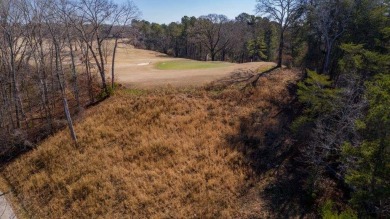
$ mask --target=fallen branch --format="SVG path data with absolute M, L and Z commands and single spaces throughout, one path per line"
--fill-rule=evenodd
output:
M 6 191 L 8 192 L 5 192 L 1 194 L 0 193 L 0 197 L 10 193 L 10 191 Z
M 263 72 L 257 73 L 259 74 L 254 75 L 250 78 L 248 79 L 250 80 L 254 78 L 256 78 L 250 82 L 245 86 L 241 89 L 244 90 L 249 86 L 252 86 L 253 88 L 256 87 L 258 80 L 262 77 L 268 76 L 271 73 L 275 70 L 279 68 L 280 67 L 274 67 L 270 69 Z

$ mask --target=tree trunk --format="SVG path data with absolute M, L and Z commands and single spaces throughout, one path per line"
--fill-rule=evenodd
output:
M 179 57 L 179 48 L 178 41 L 179 40 L 175 39 L 175 57 Z
M 326 54 L 326 55 L 323 68 L 323 72 L 326 74 L 328 74 L 329 68 L 330 57 L 331 53 L 330 54 L 330 49 L 327 49 Z
M 19 89 L 18 86 L 15 67 L 15 60 L 13 46 L 11 40 L 11 36 L 8 34 L 6 34 L 7 39 L 9 48 L 10 48 L 10 61 L 11 81 L 11 87 L 12 85 L 14 103 L 16 116 L 16 126 L 17 128 L 21 128 L 22 111 L 22 106 Z
M 279 46 L 278 55 L 278 60 L 277 67 L 282 67 L 283 55 L 284 39 L 284 31 L 282 27 L 281 29 L 280 42 Z
M 73 83 L 74 95 L 76 100 L 78 112 L 79 110 L 80 112 L 81 108 L 79 94 L 79 90 L 78 86 L 77 75 L 75 61 L 73 49 L 72 43 L 70 38 L 69 33 L 67 35 L 70 52 L 71 59 L 71 63 L 72 77 Z
M 189 58 L 187 57 L 189 57 L 188 52 L 188 40 L 186 36 L 185 43 L 185 57 Z
M 112 89 L 114 89 L 115 75 L 115 59 L 116 53 L 118 42 L 118 38 L 115 38 L 115 42 L 113 51 L 112 62 L 112 70 L 111 68 L 112 79 L 111 83 Z
M 106 92 L 106 95 L 110 95 L 109 94 L 106 81 L 105 74 L 104 56 L 102 49 L 102 45 L 103 46 L 101 41 L 98 37 L 97 39 L 98 49 L 101 65 L 101 69 L 102 85 L 103 90 Z
M 217 53 L 213 50 L 210 51 L 211 55 L 211 61 L 215 61 L 216 54 Z M 206 61 L 207 61 L 207 60 L 206 59 Z
M 62 97 L 64 110 L 67 121 L 71 136 L 73 140 L 76 144 L 77 146 L 77 137 L 74 129 L 72 120 L 69 109 L 68 103 L 66 97 L 64 86 L 62 82 L 62 78 L 61 75 L 63 75 L 62 69 L 62 65 L 60 63 L 60 52 L 58 46 L 56 42 L 54 42 L 55 44 L 55 63 L 56 73 L 60 88 Z
M 100 58 L 100 62 L 98 57 L 94 51 L 92 46 L 92 42 L 90 45 L 87 41 L 86 43 L 89 48 L 89 52 L 90 50 L 93 58 L 94 58 L 96 65 L 97 66 L 101 77 L 102 83 L 102 90 L 106 92 L 108 92 L 107 87 L 105 75 L 104 65 L 104 61 L 102 55 L 102 51 L 100 47 L 99 46 L 100 43 L 98 43 L 98 49 Z
M 53 131 L 52 117 L 49 106 L 47 98 L 46 89 L 47 89 L 44 81 L 42 80 L 44 79 L 40 79 L 41 98 L 41 99 L 45 113 L 46 120 L 48 125 L 49 125 L 49 132 L 52 133 Z
M 39 48 L 39 62 L 38 59 L 36 63 L 37 67 L 41 66 L 37 70 L 41 86 L 40 86 L 42 90 L 41 99 L 42 99 L 45 112 L 46 116 L 47 122 L 49 125 L 49 132 L 52 133 L 53 131 L 52 115 L 51 113 L 49 96 L 48 93 L 47 76 L 45 68 L 46 65 L 43 50 L 44 50 L 42 40 L 41 40 L 40 40 L 38 44 L 39 45 L 38 50 Z M 38 36 L 41 38 L 39 39 L 42 39 L 42 36 Z
M 88 89 L 88 93 L 90 101 L 90 103 L 94 103 L 95 99 L 94 100 L 94 95 L 92 85 L 92 77 L 90 69 L 89 56 L 89 47 L 87 46 L 84 47 L 81 42 L 80 44 L 80 48 L 83 55 L 82 62 L 84 62 L 86 72 L 87 76 Z

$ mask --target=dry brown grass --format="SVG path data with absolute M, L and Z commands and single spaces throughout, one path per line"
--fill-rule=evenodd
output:
M 21 204 L 25 207 L 32 218 L 233 218 L 250 217 L 248 206 L 253 206 L 252 201 L 247 205 L 242 204 L 242 198 L 246 195 L 244 189 L 249 181 L 253 171 L 243 153 L 229 142 L 229 136 L 239 136 L 243 118 L 249 118 L 254 111 L 263 110 L 273 111 L 274 101 L 286 101 L 286 84 L 296 80 L 297 76 L 294 72 L 285 71 L 260 80 L 258 88 L 249 92 L 243 92 L 233 86 L 220 90 L 207 91 L 202 89 L 186 90 L 169 88 L 151 91 L 120 90 L 114 96 L 103 103 L 85 112 L 85 119 L 75 125 L 79 140 L 78 148 L 72 144 L 67 129 L 46 140 L 36 149 L 9 164 L 2 172 L 9 182 Z M 260 205 L 256 205 L 256 212 L 267 211 Z M 274 121 L 270 118 L 264 125 L 273 125 Z M 265 133 L 252 133 L 261 136 Z

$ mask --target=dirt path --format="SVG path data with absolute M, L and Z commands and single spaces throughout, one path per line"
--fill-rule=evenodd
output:
M 121 44 L 117 51 L 116 68 L 115 67 L 117 81 L 127 86 L 138 88 L 148 88 L 168 85 L 169 84 L 177 87 L 190 85 L 195 86 L 201 85 L 223 77 L 239 70 L 255 70 L 259 68 L 265 68 L 274 65 L 274 63 L 266 62 L 257 62 L 241 64 L 234 64 L 224 67 L 206 69 L 184 70 L 159 70 L 155 68 L 155 63 L 163 61 L 178 60 L 178 58 L 173 58 L 160 53 L 146 50 L 136 49 Z
M 4 193 L 0 191 L 0 219 L 16 219 L 16 217 L 13 210 L 11 206 L 7 200 Z

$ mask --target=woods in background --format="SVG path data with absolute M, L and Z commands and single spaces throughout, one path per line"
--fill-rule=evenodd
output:
M 257 17 L 246 13 L 243 13 L 237 16 L 235 20 L 229 20 L 226 16 L 217 14 L 211 14 L 199 17 L 199 18 L 184 16 L 179 23 L 173 22 L 168 25 L 164 24 L 151 23 L 144 20 L 140 21 L 136 20 L 133 21 L 133 27 L 138 30 L 139 36 L 136 38 L 135 47 L 158 51 L 164 53 L 177 57 L 183 57 L 198 60 L 223 61 L 240 62 L 240 63 L 254 61 L 271 61 L 275 59 L 279 32 L 275 23 L 266 18 Z

